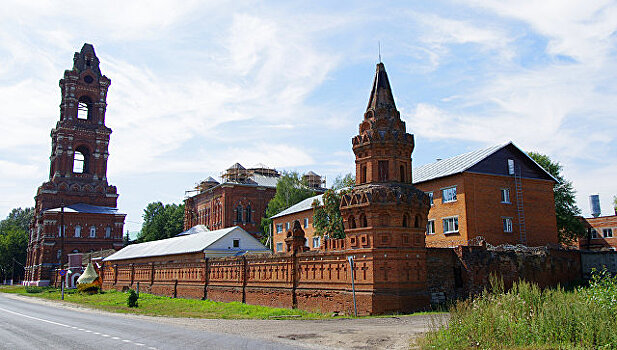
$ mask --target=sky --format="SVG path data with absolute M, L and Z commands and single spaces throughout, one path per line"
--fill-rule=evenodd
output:
M 354 171 L 354 157 L 350 145 L 365 111 L 380 50 L 400 113 L 417 142 L 412 161 L 417 166 L 484 147 L 511 141 L 524 150 L 544 153 L 563 166 L 563 176 L 574 183 L 578 205 L 586 216 L 590 213 L 588 195 L 599 193 L 603 215 L 612 214 L 612 199 L 617 193 L 617 3 L 613 1 L 520 0 L 516 1 L 222 1 L 3 1 L 0 25 L 0 217 L 5 217 L 12 208 L 33 206 L 36 188 L 49 177 L 50 131 L 59 119 L 60 90 L 58 83 L 65 69 L 71 69 L 73 54 L 86 42 L 94 45 L 102 73 L 111 79 L 105 123 L 112 129 L 107 181 L 118 187 L 120 211 L 127 213 L 125 229 L 136 231 L 141 228 L 143 210 L 149 202 L 181 203 L 186 192 L 207 176 L 217 176 L 236 161 L 247 167 L 260 163 L 282 170 L 304 172 L 311 170 L 326 176 L 329 185 L 336 176 Z

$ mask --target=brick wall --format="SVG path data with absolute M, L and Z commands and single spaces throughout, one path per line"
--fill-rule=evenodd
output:
M 579 239 L 578 244 L 579 248 L 584 249 L 611 249 L 609 248 L 617 249 L 617 215 L 612 215 L 610 216 L 603 216 L 595 218 L 582 218 L 583 222 L 588 230 L 588 237 Z M 591 229 L 595 230 L 596 233 L 595 238 L 591 238 Z M 611 230 L 612 237 L 609 236 L 605 230 L 609 229 Z
M 581 254 L 578 250 L 560 250 L 544 248 L 532 248 L 524 250 L 498 250 L 472 246 L 461 246 L 456 248 L 427 248 L 427 275 L 428 289 L 433 302 L 466 297 L 480 292 L 489 285 L 489 275 L 494 274 L 502 277 L 506 287 L 510 287 L 514 281 L 523 280 L 536 283 L 541 287 L 555 287 L 558 283 L 562 286 L 582 280 Z

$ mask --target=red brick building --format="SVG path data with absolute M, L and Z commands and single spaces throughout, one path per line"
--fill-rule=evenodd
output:
M 617 250 L 617 214 L 615 215 L 603 216 L 588 218 L 581 218 L 587 229 L 587 237 L 579 239 L 578 244 L 580 249 L 601 250 Z
M 280 176 L 279 172 L 273 169 L 262 166 L 248 169 L 237 163 L 222 173 L 220 184 L 216 179 L 209 177 L 198 185 L 194 191 L 198 193 L 185 199 L 185 206 L 184 229 L 187 230 L 196 225 L 204 225 L 211 230 L 237 226 L 256 236 L 261 236 L 260 224 L 269 202 L 274 196 L 276 192 L 276 185 Z M 304 177 L 305 181 L 317 192 L 326 191 L 321 187 L 323 183 L 321 176 L 309 171 Z
M 524 152 L 511 143 L 499 145 L 463 154 L 419 167 L 414 170 L 414 184 L 432 198 L 427 227 L 427 246 L 447 246 L 466 245 L 469 240 L 480 237 L 492 245 L 507 244 L 522 244 L 530 246 L 541 246 L 552 243 L 558 243 L 553 188 L 556 180 Z
M 35 215 L 31 225 L 27 256 L 25 283 L 36 285 L 46 285 L 52 282 L 54 269 L 67 262 L 67 255 L 71 253 L 95 251 L 112 248 L 117 249 L 122 248 L 122 236 L 125 214 L 119 213 L 116 207 L 118 195 L 116 188 L 107 183 L 107 170 L 108 148 L 111 131 L 105 124 L 106 99 L 111 80 L 101 73 L 98 60 L 92 45 L 85 43 L 80 52 L 75 52 L 73 69 L 64 71 L 64 77 L 60 81 L 61 94 L 60 119 L 51 133 L 52 141 L 49 180 L 40 186 L 35 197 Z

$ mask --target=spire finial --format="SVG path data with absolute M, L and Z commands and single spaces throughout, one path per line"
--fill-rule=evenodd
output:
M 381 55 L 380 42 L 379 40 L 378 43 L 378 51 L 379 63 L 382 63 Z

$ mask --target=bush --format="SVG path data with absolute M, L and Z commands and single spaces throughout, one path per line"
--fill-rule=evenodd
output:
M 522 281 L 515 283 L 509 291 L 504 291 L 503 284 L 495 279 L 491 280 L 492 289 L 470 300 L 460 301 L 450 309 L 451 316 L 446 326 L 428 333 L 421 342 L 421 346 L 426 349 L 466 349 L 473 348 L 492 349 L 523 348 L 527 349 L 538 348 L 562 349 L 579 348 L 584 349 L 615 348 L 617 344 L 617 333 L 612 331 L 617 325 L 617 278 L 611 277 L 607 271 L 594 274 L 589 287 L 580 287 L 572 291 L 566 291 L 562 288 L 541 290 L 537 285 Z
M 79 293 L 91 295 L 100 293 L 100 287 L 98 284 L 94 283 L 89 283 L 87 284 L 78 284 L 77 289 Z
M 136 292 L 134 290 L 130 289 L 128 292 L 127 303 L 128 307 L 138 307 L 138 296 Z
M 26 292 L 29 293 L 40 293 L 44 291 L 46 289 L 42 287 L 30 286 L 26 286 L 25 289 Z

